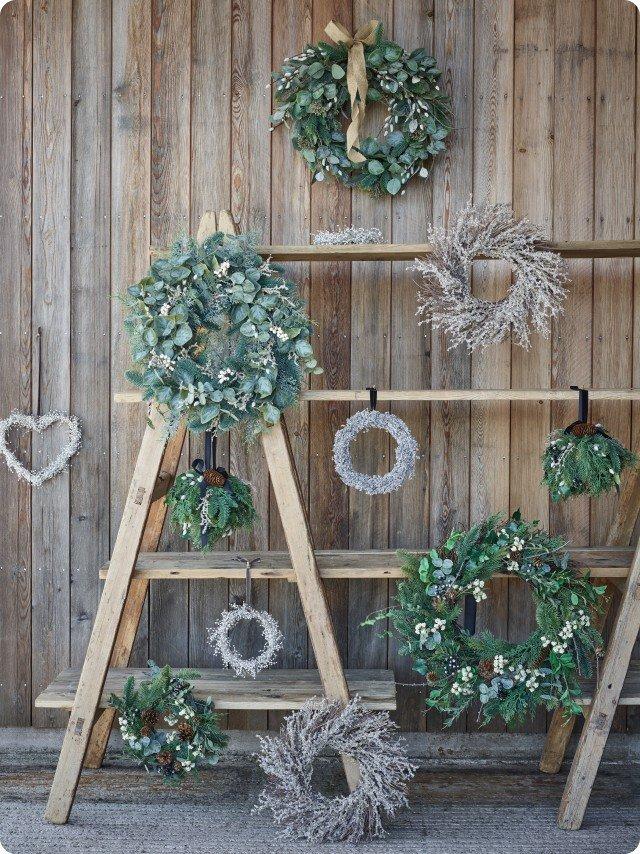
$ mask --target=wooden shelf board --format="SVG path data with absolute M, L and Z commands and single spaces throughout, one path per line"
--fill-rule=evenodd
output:
M 378 390 L 378 401 L 384 402 L 492 401 L 577 401 L 578 397 L 577 392 L 566 388 L 560 389 L 454 389 Z M 368 402 L 370 397 L 368 390 L 354 389 L 321 389 L 302 391 L 301 401 L 357 401 Z M 589 389 L 590 400 L 640 400 L 640 389 L 625 388 L 627 389 Z M 143 400 L 142 392 L 138 390 L 115 392 L 113 400 L 117 403 L 138 403 Z
M 252 578 L 295 580 L 288 552 L 243 552 L 213 552 L 205 554 L 193 552 L 158 552 L 140 553 L 134 572 L 134 577 L 153 580 L 172 579 L 200 580 L 222 578 L 243 580 L 245 573 L 245 567 L 233 558 L 239 556 L 251 559 L 260 556 L 260 563 L 252 568 Z M 396 553 L 391 550 L 367 551 L 329 551 L 317 550 L 316 557 L 321 577 L 327 579 L 345 578 L 362 579 L 372 578 L 383 579 L 401 578 L 403 574 Z M 589 570 L 594 577 L 624 579 L 628 574 L 634 552 L 632 548 L 588 548 L 569 550 L 575 565 L 584 571 Z M 100 571 L 100 578 L 107 578 L 108 565 Z
M 266 245 L 257 247 L 258 254 L 271 257 L 275 261 L 311 261 L 315 262 L 332 261 L 410 261 L 433 252 L 433 244 L 420 243 L 418 244 L 379 244 L 335 246 L 295 245 Z M 566 258 L 595 258 L 640 257 L 640 241 L 634 240 L 619 241 L 609 240 L 596 240 L 594 241 L 574 241 L 552 242 L 540 244 L 540 248 L 551 249 Z M 167 250 L 151 247 L 150 254 L 152 259 L 168 255 Z M 477 260 L 486 260 L 484 256 L 478 256 Z
M 624 705 L 635 706 L 640 705 L 640 660 L 632 660 L 626 675 L 618 705 Z M 596 678 L 582 681 L 583 696 L 577 702 L 582 705 L 590 705 L 596 688 Z
M 286 710 L 299 708 L 306 699 L 324 694 L 317 670 L 296 670 L 272 669 L 260 672 L 255 679 L 235 677 L 229 669 L 198 669 L 203 678 L 192 681 L 195 696 L 199 698 L 212 697 L 217 710 L 243 710 L 247 709 Z M 346 670 L 345 674 L 351 695 L 359 695 L 365 706 L 371 709 L 392 711 L 396 708 L 394 674 L 388 670 Z M 63 671 L 36 699 L 34 707 L 71 710 L 81 670 L 75 668 Z M 133 675 L 137 683 L 150 677 L 147 668 L 109 669 L 99 707 L 105 708 L 112 693 L 121 695 L 126 677 Z

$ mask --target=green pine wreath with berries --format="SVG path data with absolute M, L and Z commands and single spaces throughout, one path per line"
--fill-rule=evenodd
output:
M 144 399 L 158 402 L 172 431 L 183 416 L 190 430 L 222 433 L 239 424 L 244 424 L 250 437 L 279 421 L 282 411 L 298 401 L 304 373 L 321 373 L 309 342 L 312 326 L 295 284 L 284 276 L 281 269 L 256 253 L 253 241 L 246 236 L 233 236 L 217 232 L 200 243 L 188 238 L 177 241 L 168 257 L 155 260 L 145 278 L 128 288 L 125 302 L 129 310 L 124 322 L 130 338 L 133 360 L 138 368 L 125 374 L 131 382 L 142 389 Z
M 534 713 L 540 705 L 550 709 L 563 708 L 567 714 L 581 714 L 579 677 L 591 675 L 593 658 L 601 648 L 602 638 L 592 625 L 593 614 L 599 611 L 605 587 L 598 587 L 572 567 L 569 554 L 563 551 L 563 541 L 542 531 L 537 522 L 527 523 L 517 511 L 509 520 L 496 515 L 466 531 L 454 531 L 442 547 L 422 555 L 400 552 L 406 577 L 398 586 L 395 607 L 368 618 L 367 625 L 389 617 L 402 654 L 413 656 L 413 670 L 425 676 L 431 689 L 426 705 L 444 714 L 449 726 L 476 700 L 480 703 L 479 718 L 485 723 L 500 715 L 508 724 Z M 458 624 L 467 594 L 479 602 L 487 598 L 486 583 L 498 571 L 522 579 L 530 585 L 536 608 L 536 629 L 519 644 L 500 639 L 486 630 L 474 635 Z
M 199 767 L 216 764 L 228 741 L 227 736 L 220 730 L 211 697 L 201 701 L 193 695 L 191 681 L 200 678 L 199 672 L 185 669 L 174 673 L 168 665 L 162 669 L 149 660 L 151 679 L 142 682 L 136 689 L 134 677 L 129 677 L 125 683 L 122 696 L 111 695 L 109 703 L 117 711 L 120 730 L 124 745 L 124 755 L 135 760 L 149 771 L 161 774 L 164 782 L 174 785 L 179 784 L 187 775 L 196 775 Z
M 369 37 L 358 38 L 360 31 L 351 39 L 342 27 L 331 22 L 327 28 L 330 38 L 342 40 L 333 45 L 325 42 L 308 44 L 300 54 L 287 58 L 279 72 L 274 73 L 276 110 L 270 118 L 274 127 L 283 122 L 291 127 L 293 144 L 309 166 L 314 182 L 331 175 L 349 187 L 356 187 L 378 194 L 397 194 L 413 176 L 427 177 L 434 157 L 445 148 L 445 139 L 451 131 L 450 99 L 439 87 L 440 73 L 433 58 L 421 47 L 408 54 L 401 46 L 384 38 L 382 28 L 375 21 L 363 29 Z M 388 109 L 379 138 L 368 136 L 360 141 L 358 134 L 366 103 L 383 102 Z M 353 104 L 348 88 L 354 39 L 364 58 L 358 90 L 359 100 L 354 96 Z M 350 117 L 352 126 L 345 132 L 343 126 Z M 354 138 L 348 135 L 355 122 Z

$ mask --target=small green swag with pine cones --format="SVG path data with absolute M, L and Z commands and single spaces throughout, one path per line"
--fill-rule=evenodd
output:
M 111 695 L 109 704 L 117 710 L 120 729 L 124 744 L 124 755 L 135 760 L 149 771 L 157 771 L 168 784 L 178 785 L 188 774 L 195 775 L 199 766 L 216 764 L 221 753 L 227 744 L 227 736 L 220 730 L 211 697 L 201 701 L 192 694 L 191 680 L 201 678 L 197 671 L 185 669 L 173 673 L 169 665 L 161 669 L 149 660 L 151 680 L 140 683 L 136 690 L 134 676 L 127 678 L 122 696 Z
M 534 713 L 541 704 L 548 709 L 563 708 L 567 714 L 581 714 L 579 677 L 592 675 L 591 659 L 599 652 L 603 640 L 592 624 L 593 614 L 601 610 L 604 587 L 598 587 L 571 565 L 569 553 L 562 551 L 564 543 L 540 529 L 538 522 L 525 522 L 518 511 L 507 520 L 497 514 L 467 531 L 453 531 L 443 546 L 420 555 L 399 551 L 406 579 L 399 584 L 394 608 L 375 614 L 365 622 L 366 626 L 388 618 L 400 643 L 400 653 L 413 657 L 413 670 L 425 676 L 431 689 L 426 706 L 443 713 L 449 726 L 474 702 L 480 701 L 479 718 L 485 724 L 499 715 L 509 724 Z M 479 602 L 487 598 L 486 583 L 495 573 L 505 573 L 526 581 L 531 587 L 536 609 L 536 629 L 519 644 L 497 638 L 486 630 L 473 635 L 458 624 L 467 594 Z

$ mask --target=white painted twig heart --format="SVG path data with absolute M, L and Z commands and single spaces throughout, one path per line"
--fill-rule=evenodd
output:
M 8 467 L 21 478 L 36 486 L 40 486 L 47 480 L 53 477 L 64 469 L 73 455 L 78 451 L 81 441 L 81 433 L 78 422 L 75 417 L 56 412 L 50 412 L 38 418 L 34 416 L 19 412 L 13 412 L 9 417 L 0 421 L 0 451 L 5 457 Z M 57 423 L 67 425 L 69 432 L 69 437 L 67 443 L 61 450 L 57 457 L 42 469 L 36 472 L 31 471 L 22 465 L 7 445 L 7 434 L 12 427 L 22 427 L 42 434 L 45 430 Z

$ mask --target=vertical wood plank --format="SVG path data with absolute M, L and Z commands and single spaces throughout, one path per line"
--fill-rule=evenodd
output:
M 553 64 L 555 3 L 551 0 L 515 0 L 514 105 L 514 177 L 513 200 L 516 215 L 529 218 L 550 234 L 552 225 L 553 145 Z M 511 407 L 511 509 L 521 508 L 524 518 L 539 520 L 543 528 L 548 528 L 548 491 L 541 486 L 540 457 L 549 431 L 550 412 L 548 403 L 516 403 Z M 536 335 L 528 352 L 514 345 L 512 349 L 512 387 L 548 387 L 551 379 L 551 349 L 549 341 Z M 509 592 L 509 639 L 515 641 L 525 638 L 535 626 L 535 616 L 530 591 L 526 585 L 511 584 Z M 527 729 L 544 732 L 546 723 L 545 713 L 539 712 Z
M 288 134 L 283 129 L 273 135 L 272 144 L 271 213 L 271 235 L 274 243 L 307 243 L 309 239 L 310 217 L 310 184 L 309 171 L 304 161 L 294 149 Z M 282 581 L 269 583 L 269 610 L 278 622 L 286 642 L 277 662 L 278 666 L 289 668 L 306 667 L 308 651 L 307 629 L 297 585 Z M 272 20 L 273 68 L 279 68 L 285 58 L 298 53 L 311 38 L 312 14 L 312 0 L 273 0 Z M 287 410 L 285 419 L 305 504 L 309 506 L 308 462 L 309 458 L 309 403 Z M 286 546 L 282 524 L 271 493 L 270 503 L 274 510 L 270 515 L 270 549 L 283 550 Z M 298 285 L 303 299 L 309 300 L 309 263 L 287 264 L 287 273 Z M 278 729 L 284 714 L 269 711 L 269 726 Z M 287 180 L 282 180 L 280 176 L 287 176 Z
M 271 0 L 232 0 L 232 13 L 231 212 L 240 232 L 255 231 L 265 240 L 270 240 L 271 203 L 271 170 L 269 122 L 270 108 L 269 82 L 272 67 L 271 38 L 264 37 L 272 28 Z M 238 431 L 231 438 L 231 471 L 251 483 L 259 519 L 251 534 L 238 534 L 233 540 L 237 550 L 269 548 L 269 481 L 267 467 L 257 443 L 247 444 Z M 268 715 L 264 712 L 234 713 L 229 715 L 229 725 L 233 727 L 246 726 L 253 729 L 266 729 Z M 258 585 L 255 590 L 254 603 L 256 607 L 268 609 L 268 591 L 266 585 Z M 244 594 L 244 584 L 230 584 L 230 596 Z M 250 650 L 249 638 L 246 634 L 237 640 L 240 648 Z
M 630 239 L 633 235 L 634 198 L 635 106 L 635 11 L 629 3 L 622 7 L 598 4 L 596 40 L 595 169 L 595 199 L 594 238 Z M 632 380 L 633 290 L 633 261 L 629 259 L 599 259 L 594 261 L 593 306 L 593 387 L 630 385 Z M 631 406 L 627 403 L 606 402 L 592 407 L 594 419 L 602 422 L 607 430 L 627 445 L 630 441 Z M 618 500 L 614 494 L 592 501 L 591 518 L 591 540 L 594 545 L 604 542 L 611 526 Z M 618 709 L 614 721 L 614 730 L 626 729 L 627 709 Z M 627 80 L 629 85 L 621 86 L 615 81 Z
M 442 73 L 441 84 L 451 96 L 454 129 L 448 140 L 447 150 L 439 155 L 433 171 L 433 218 L 435 223 L 446 226 L 467 202 L 472 189 L 473 66 L 473 4 L 465 3 L 459 4 L 435 0 L 435 55 Z M 469 519 L 469 455 L 470 439 L 468 403 L 437 403 L 431 407 L 430 539 L 432 544 L 439 544 L 454 527 L 467 527 Z M 431 331 L 432 384 L 434 388 L 468 387 L 470 380 L 470 358 L 463 348 L 447 351 L 448 342 L 443 333 Z M 464 727 L 464 721 L 459 721 L 455 728 Z
M 230 208 L 230 150 L 231 94 L 231 0 L 222 0 L 213 6 L 205 0 L 195 0 L 192 6 L 191 61 L 191 233 L 195 230 L 205 211 L 217 211 Z M 224 580 L 194 582 L 189 584 L 189 661 L 192 666 L 213 666 L 213 653 L 207 642 L 207 628 L 211 626 L 228 604 L 228 582 Z M 229 468 L 229 436 L 219 436 L 217 447 L 219 464 Z M 204 450 L 203 439 L 192 435 L 190 446 L 190 458 L 203 457 Z M 218 545 L 221 550 L 228 549 L 230 543 L 226 540 Z M 215 133 L 211 133 L 212 117 L 215 124 Z
M 514 7 L 511 0 L 483 0 L 475 6 L 473 141 L 473 192 L 475 204 L 512 203 L 513 159 L 504 155 L 511 149 L 513 130 L 513 63 Z M 470 522 L 474 525 L 493 513 L 509 511 L 509 473 L 510 407 L 508 402 L 500 403 L 471 403 L 470 490 Z M 471 379 L 473 388 L 509 388 L 511 367 L 510 343 L 508 338 L 500 344 L 473 354 Z M 507 637 L 509 580 L 494 580 L 490 586 L 488 599 L 477 607 L 477 631 L 488 630 L 498 636 Z M 473 293 L 490 301 L 500 299 L 508 291 L 511 275 L 509 264 L 476 263 L 473 273 Z M 501 732 L 505 726 L 499 721 L 494 721 L 485 728 Z M 475 716 L 469 716 L 469 728 L 476 729 Z
M 634 269 L 634 317 L 633 340 L 633 383 L 636 388 L 640 374 L 640 349 L 636 345 L 640 331 L 639 327 L 640 317 L 640 260 L 636 258 L 633 263 Z M 640 42 L 640 15 L 636 14 L 636 45 L 635 122 L 636 133 L 635 144 L 636 152 L 640 149 L 640 62 L 638 58 L 638 46 Z M 634 235 L 637 239 L 640 234 L 640 157 L 635 154 L 635 200 Z M 633 403 L 631 409 L 631 434 L 632 442 L 631 447 L 637 452 L 640 446 L 640 408 L 637 403 Z M 633 733 L 640 732 L 640 708 L 632 707 L 627 709 L 627 731 Z M 636 660 L 640 655 L 640 641 L 637 641 L 631 657 Z M 635 503 L 640 505 L 640 480 L 637 481 L 636 489 L 632 491 L 639 496 L 639 500 Z M 636 542 L 638 535 L 637 527 L 632 541 Z
M 337 475 L 333 465 L 332 450 L 335 433 L 350 415 L 348 403 L 315 403 L 310 410 L 310 523 L 316 548 L 349 548 L 349 492 Z M 350 388 L 351 264 L 332 262 L 311 265 L 311 290 L 310 301 L 311 317 L 317 325 L 314 335 L 314 349 L 325 374 L 312 379 L 312 388 Z M 313 185 L 311 193 L 311 233 L 344 227 L 351 223 L 351 193 L 339 182 L 327 180 Z M 348 630 L 348 581 L 341 580 L 325 583 L 325 590 L 340 652 L 343 662 L 347 660 Z M 330 20 L 337 20 L 349 29 L 352 25 L 351 0 L 313 0 L 312 38 L 314 42 L 325 38 L 324 29 Z M 313 653 L 309 649 L 309 666 L 314 666 Z
M 111 387 L 114 392 L 129 387 L 123 373 L 131 364 L 129 342 L 123 326 L 124 308 L 118 297 L 148 268 L 150 184 L 151 22 L 151 0 L 113 0 L 112 11 L 111 218 Z M 111 543 L 116 538 L 143 432 L 146 418 L 144 407 L 114 406 L 111 411 Z M 145 665 L 148 657 L 148 609 L 145 610 L 132 657 L 132 665 Z
M 390 388 L 429 388 L 431 381 L 430 328 L 416 326 L 416 299 L 413 274 L 407 270 L 407 263 L 392 263 L 390 352 Z M 389 514 L 389 546 L 396 548 L 418 548 L 427 546 L 429 529 L 429 492 L 430 428 L 429 405 L 425 403 L 409 404 L 394 403 L 391 410 L 406 422 L 420 446 L 420 456 L 414 477 L 397 492 L 390 495 Z M 427 225 L 432 219 L 433 179 L 427 181 L 413 180 L 407 186 L 405 195 L 392 199 L 392 240 L 398 243 L 424 241 Z M 408 51 L 420 47 L 433 51 L 433 2 L 426 3 L 421 0 L 409 0 L 400 4 L 394 4 L 393 39 Z M 403 730 L 424 729 L 426 719 L 424 702 L 426 691 L 421 688 L 398 685 L 396 689 L 397 701 L 396 721 Z M 397 682 L 418 683 L 421 678 L 412 670 L 410 657 L 397 655 L 397 642 L 390 641 L 388 653 L 389 666 L 393 667 Z M 396 583 L 390 585 L 390 597 L 394 594 Z
M 352 264 L 351 301 L 351 382 L 356 389 L 368 386 L 390 387 L 391 262 L 360 262 Z M 348 667 L 372 668 L 387 667 L 387 643 L 380 635 L 379 627 L 360 627 L 362 622 L 369 614 L 388 606 L 388 582 L 369 580 L 350 580 L 349 585 L 349 636 Z M 389 535 L 389 495 L 370 496 L 353 488 L 350 492 L 349 523 L 349 546 L 353 549 L 387 548 Z M 355 468 L 360 471 L 383 473 L 389 470 L 393 452 L 389 436 L 381 431 L 373 431 L 352 445 L 352 456 Z M 352 199 L 352 219 L 354 226 L 369 227 L 374 225 L 380 228 L 386 241 L 391 241 L 391 197 L 378 197 L 356 190 Z M 355 27 L 372 19 L 380 21 L 388 38 L 393 38 L 393 4 L 387 0 L 354 0 L 353 11 Z M 382 122 L 383 110 L 370 108 L 367 112 L 362 136 L 376 135 Z M 362 403 L 352 406 L 352 414 L 362 408 Z
M 33 31 L 33 236 L 32 333 L 41 328 L 40 400 L 42 413 L 54 409 L 68 413 L 70 406 L 70 214 L 69 208 L 71 163 L 71 38 L 72 10 L 70 0 L 53 4 L 39 4 L 34 8 Z M 33 691 L 38 694 L 69 660 L 69 472 L 65 471 L 32 492 L 32 511 L 33 636 L 39 641 L 33 656 Z M 41 436 L 34 434 L 32 441 L 32 466 L 38 469 L 55 456 L 60 440 L 59 431 L 51 430 Z M 58 725 L 65 719 L 59 713 L 43 710 L 34 713 L 34 723 L 41 725 Z M 33 410 L 38 406 L 37 389 L 33 396 Z
M 0 123 L 0 231 L 0 251 L 4 260 L 0 274 L 0 298 L 3 308 L 0 318 L 0 410 L 5 418 L 14 409 L 31 411 L 31 106 L 32 68 L 31 63 L 32 11 L 30 1 L 6 5 L 0 13 L 0 101 L 3 105 Z M 0 527 L 0 624 L 3 636 L 3 653 L 0 659 L 0 726 L 30 725 L 31 719 L 31 609 L 30 488 L 3 465 L 0 469 L 0 493 L 3 497 L 3 523 Z M 30 456 L 30 436 L 23 434 L 14 446 L 21 459 L 28 464 Z
M 189 231 L 190 197 L 190 88 L 191 12 L 190 5 L 182 0 L 152 0 L 151 38 L 152 42 L 151 175 L 151 244 L 159 246 L 169 246 L 178 235 Z M 150 584 L 150 655 L 158 664 L 188 665 L 188 618 L 189 614 L 188 585 L 178 582 Z M 170 530 L 164 538 L 163 548 L 181 550 L 186 548 L 184 541 Z M 184 454 L 187 465 L 188 447 Z
M 82 452 L 71 462 L 70 481 L 71 666 L 79 666 L 83 661 L 98 603 L 100 589 L 97 570 L 109 557 L 109 492 L 101 486 L 109 483 L 110 411 L 110 216 L 111 2 L 103 2 L 98 8 L 86 0 L 75 0 L 73 5 L 72 130 L 73 166 L 71 176 L 71 398 L 73 413 L 79 417 L 83 426 Z

